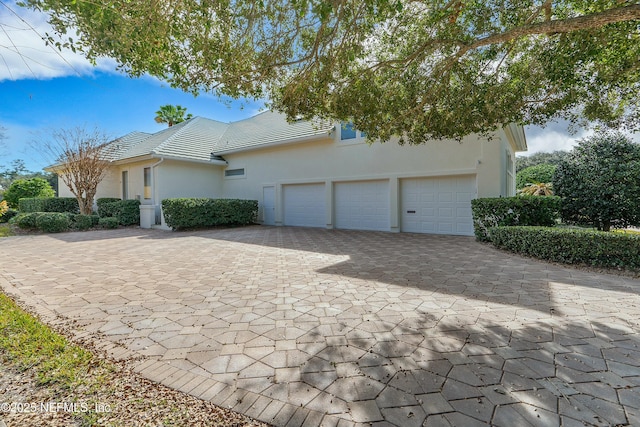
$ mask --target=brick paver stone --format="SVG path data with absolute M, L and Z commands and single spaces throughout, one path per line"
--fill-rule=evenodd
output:
M 173 233 L 154 230 L 130 229 L 9 237 L 0 245 L 0 288 L 29 306 L 47 322 L 61 326 L 74 324 L 77 338 L 92 338 L 114 358 L 136 358 L 137 372 L 150 379 L 278 426 L 506 426 L 637 425 L 640 421 L 640 280 L 630 276 L 605 274 L 541 262 L 504 253 L 465 237 L 254 226 L 244 228 Z

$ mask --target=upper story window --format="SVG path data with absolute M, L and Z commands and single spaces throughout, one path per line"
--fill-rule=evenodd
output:
M 236 169 L 229 169 L 224 171 L 225 178 L 226 177 L 235 177 L 244 176 L 245 174 L 245 169 L 243 168 L 240 168 Z
M 352 123 L 342 123 L 341 126 L 341 140 L 345 140 L 354 139 L 357 137 L 357 132 L 354 127 Z
M 340 140 L 344 141 L 361 139 L 366 137 L 366 133 L 359 131 L 354 127 L 353 123 L 347 122 L 342 122 L 340 128 Z

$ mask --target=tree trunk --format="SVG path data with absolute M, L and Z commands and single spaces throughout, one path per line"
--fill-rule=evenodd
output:
M 611 221 L 609 220 L 603 220 L 602 223 L 602 230 L 606 232 L 609 232 L 611 228 Z

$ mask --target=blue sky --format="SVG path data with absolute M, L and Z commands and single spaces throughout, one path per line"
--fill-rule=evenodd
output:
M 14 0 L 0 1 L 0 126 L 4 127 L 5 138 L 0 144 L 0 166 L 5 166 L 15 159 L 23 159 L 30 170 L 38 171 L 48 162 L 34 147 L 34 141 L 42 139 L 50 130 L 80 126 L 96 127 L 116 138 L 132 131 L 157 132 L 165 127 L 154 122 L 155 113 L 162 104 L 178 104 L 186 108 L 189 113 L 227 122 L 243 119 L 259 112 L 264 106 L 257 102 L 222 100 L 207 94 L 196 97 L 171 88 L 166 84 L 148 76 L 132 79 L 116 71 L 116 64 L 111 59 L 102 59 L 94 66 L 79 54 L 68 50 L 59 52 L 43 44 L 42 35 L 52 32 L 44 14 L 17 7 Z M 530 154 L 541 151 L 568 150 L 575 144 L 576 140 L 591 133 L 586 131 L 573 135 L 568 135 L 566 123 L 551 123 L 546 128 L 530 127 L 525 129 Z
M 98 71 L 92 75 L 59 77 L 42 80 L 32 78 L 0 82 L 0 91 L 2 98 L 0 105 L 0 125 L 4 127 L 6 138 L 0 151 L 0 165 L 8 165 L 12 159 L 23 159 L 30 170 L 39 170 L 46 161 L 33 146 L 51 130 L 81 126 L 93 129 L 97 127 L 114 138 L 135 130 L 153 133 L 166 128 L 166 124 L 159 124 L 154 121 L 155 113 L 162 104 L 178 104 L 187 108 L 188 113 L 228 122 L 242 119 L 257 114 L 262 106 L 259 102 L 233 101 L 223 102 L 216 97 L 207 95 L 197 97 L 171 88 L 155 79 L 148 77 L 133 79 L 120 74 Z

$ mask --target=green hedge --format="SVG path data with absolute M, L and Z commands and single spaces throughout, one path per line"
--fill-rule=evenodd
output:
M 178 198 L 174 199 L 166 199 L 162 201 L 162 208 L 166 224 L 175 230 L 194 228 L 201 228 L 224 225 L 246 225 L 255 223 L 257 218 L 258 204 L 257 200 L 221 199 L 191 198 Z
M 118 218 L 114 217 L 101 217 L 100 219 L 99 217 L 98 225 L 103 228 L 111 229 L 115 229 L 119 226 L 119 222 Z
M 471 201 L 475 236 L 479 241 L 489 241 L 488 229 L 499 226 L 551 226 L 555 225 L 559 216 L 560 198 L 553 196 L 520 196 L 505 198 L 487 198 L 475 199 Z
M 35 212 L 31 213 L 21 213 L 16 216 L 9 221 L 12 224 L 14 224 L 23 229 L 35 229 L 37 228 L 36 224 L 36 220 L 39 215 L 44 214 L 41 212 Z
M 552 227 L 494 227 L 489 230 L 491 241 L 496 247 L 517 253 L 551 261 L 570 264 L 585 264 L 597 267 L 620 268 L 640 270 L 640 236 L 636 235 L 602 232 L 592 230 L 572 229 Z
M 68 215 L 64 213 L 54 212 L 43 212 L 36 216 L 36 228 L 45 232 L 52 233 L 56 233 L 66 231 L 70 228 L 71 222 Z
M 101 217 L 110 217 L 116 215 L 112 215 L 112 210 L 114 208 L 105 206 L 114 202 L 118 202 L 122 200 L 118 198 L 99 198 L 96 200 L 98 215 Z
M 71 227 L 75 229 L 83 231 L 88 229 L 95 225 L 93 220 L 94 216 L 92 215 L 75 214 L 71 216 Z M 97 224 L 97 218 L 96 222 Z
M 79 213 L 79 206 L 76 198 L 66 197 L 51 197 L 49 198 L 21 198 L 19 201 L 19 210 L 24 213 L 37 212 L 56 212 Z
M 99 216 L 104 217 L 114 217 L 119 220 L 119 224 L 123 226 L 140 224 L 140 201 L 136 200 L 119 200 L 115 201 L 102 203 L 98 208 Z

